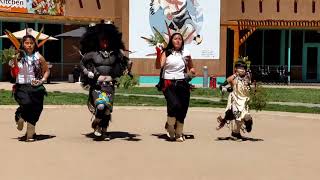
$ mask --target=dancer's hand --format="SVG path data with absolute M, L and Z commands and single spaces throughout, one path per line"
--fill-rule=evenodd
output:
M 221 89 L 222 93 L 226 93 L 227 92 L 227 88 L 224 86 L 222 86 Z
M 195 76 L 196 76 L 196 72 L 195 68 L 192 68 L 189 70 L 192 75 Z
M 157 57 L 161 57 L 161 54 L 163 50 L 163 44 L 161 43 L 157 43 L 156 48 L 156 53 Z
M 87 69 L 84 69 L 83 72 L 88 78 L 93 79 L 95 75 L 94 74 L 92 71 L 88 71 Z
M 32 80 L 31 83 L 32 86 L 39 86 L 43 84 L 45 80 Z
M 89 71 L 87 75 L 89 77 L 87 78 L 93 79 L 94 77 L 94 73 L 90 71 Z

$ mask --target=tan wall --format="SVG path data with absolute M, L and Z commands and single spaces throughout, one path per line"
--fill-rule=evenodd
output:
M 102 9 L 98 9 L 97 4 L 95 0 L 82 0 L 83 8 L 80 8 L 80 6 L 78 0 L 67 0 L 66 3 L 66 12 L 65 16 L 82 17 L 97 17 L 102 18 L 111 17 L 115 17 L 115 8 L 117 0 L 100 0 L 101 8 Z
M 279 20 L 319 20 L 320 10 L 320 1 L 316 0 L 316 12 L 312 14 L 312 0 L 298 0 L 297 13 L 294 13 L 294 0 L 280 0 L 280 12 L 277 12 L 277 0 L 263 0 L 263 11 L 261 14 L 259 11 L 259 0 L 244 0 L 245 4 L 245 13 L 241 13 L 241 0 L 221 0 L 221 17 L 222 23 L 226 23 L 226 21 L 230 20 L 243 19 L 264 20 L 268 19 Z
M 82 0 L 83 4 L 83 8 L 80 8 L 78 0 L 66 0 L 66 17 L 59 18 L 52 21 L 55 18 L 52 16 L 46 16 L 43 20 L 37 16 L 40 20 L 49 23 L 51 22 L 65 24 L 64 28 L 64 32 L 72 30 L 77 28 L 78 26 L 74 25 L 66 25 L 68 24 L 80 24 L 84 25 L 90 23 L 89 20 L 109 19 L 114 20 L 115 24 L 123 34 L 123 40 L 127 48 L 129 45 L 129 0 L 100 0 L 101 5 L 101 9 L 98 9 L 97 5 L 95 0 Z M 220 59 L 214 60 L 205 60 L 195 59 L 194 64 L 198 72 L 198 76 L 202 75 L 202 70 L 203 66 L 208 66 L 209 74 L 213 74 L 217 76 L 224 76 L 226 67 L 225 59 L 226 55 L 225 53 L 226 45 L 226 28 L 222 27 L 221 30 L 221 36 Z M 133 59 L 134 62 L 133 71 L 135 74 L 144 75 L 159 75 L 159 70 L 154 69 L 154 59 L 147 59 L 141 60 L 137 59 Z M 72 38 L 65 38 L 64 41 L 64 63 L 75 63 L 79 62 L 79 57 L 75 50 L 72 47 L 72 45 L 79 45 L 78 39 Z M 23 18 L 26 18 L 32 20 L 33 15 L 27 15 Z M 67 19 L 66 21 L 61 19 Z M 226 1 L 228 0 L 221 0 Z M 80 21 L 77 20 L 84 20 Z

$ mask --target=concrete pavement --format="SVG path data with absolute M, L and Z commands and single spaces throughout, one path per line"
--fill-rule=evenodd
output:
M 320 141 L 316 138 L 320 136 L 320 115 L 308 114 L 272 112 L 253 113 L 254 121 L 253 133 L 244 135 L 252 138 L 247 141 L 240 142 L 230 141 L 217 141 L 217 137 L 227 137 L 230 133 L 229 129 L 225 128 L 219 131 L 215 131 L 216 122 L 215 118 L 222 113 L 224 109 L 202 108 L 191 108 L 186 119 L 185 132 L 189 138 L 184 143 L 170 142 L 163 139 L 163 128 L 166 117 L 166 111 L 164 107 L 114 107 L 113 120 L 109 129 L 112 137 L 112 141 L 95 141 L 86 135 L 91 133 L 90 122 L 90 115 L 85 106 L 46 106 L 36 129 L 42 140 L 31 143 L 21 142 L 16 138 L 25 134 L 22 132 L 18 132 L 15 128 L 13 117 L 16 106 L 0 106 L 0 140 L 1 144 L 0 163 L 0 180 L 8 180 L 58 180 L 68 180 L 72 179 L 81 180 L 95 179 L 128 180 L 201 180 L 224 179 L 251 180 L 285 180 L 317 179 L 320 175 L 319 156 Z

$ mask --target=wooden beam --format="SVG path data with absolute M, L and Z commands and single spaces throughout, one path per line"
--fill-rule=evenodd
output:
M 223 23 L 220 25 L 225 26 L 233 26 L 237 23 L 240 29 L 241 30 L 255 27 L 258 28 L 271 28 L 284 29 L 291 28 L 310 29 L 319 29 L 320 27 L 320 21 L 316 21 L 312 20 L 313 21 L 297 20 L 246 20 L 248 19 L 240 20 L 242 19 L 238 20 L 227 21 L 227 23 Z
M 238 27 L 234 28 L 232 28 L 234 32 L 234 51 L 233 56 L 234 54 L 233 59 L 234 63 L 238 60 L 239 56 L 239 54 L 240 40 L 239 42 L 240 38 L 239 40 L 240 35 Z
M 68 16 L 56 16 L 46 15 L 30 14 L 18 13 L 4 12 L 0 12 L 0 20 L 5 21 L 14 21 L 33 22 L 37 22 L 50 23 L 55 24 L 53 23 L 61 24 L 63 23 L 80 24 L 99 23 L 102 19 L 107 20 L 114 21 L 117 19 L 122 19 L 119 17 L 111 17 L 107 18 L 97 17 L 84 17 L 78 16 L 80 17 Z
M 240 39 L 240 43 L 239 46 L 241 46 L 248 38 L 249 37 L 256 31 L 256 30 L 255 26 L 254 28 L 251 28 L 249 32 L 248 32 Z

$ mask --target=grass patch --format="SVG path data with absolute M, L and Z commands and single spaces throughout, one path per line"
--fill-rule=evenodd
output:
M 320 104 L 320 89 L 293 89 L 275 88 L 268 88 L 266 92 L 268 96 L 268 101 L 273 102 L 294 102 L 309 103 Z
M 86 104 L 88 98 L 86 94 L 80 93 L 72 93 L 52 92 L 48 92 L 48 96 L 45 96 L 44 103 L 46 105 L 82 105 Z M 13 105 L 17 104 L 12 95 L 11 91 L 1 90 L 0 91 L 0 105 Z
M 116 93 L 131 94 L 137 94 L 154 95 L 162 95 L 162 92 L 158 91 L 157 90 L 155 87 L 132 87 L 128 89 L 120 88 L 116 89 Z
M 296 106 L 289 106 L 283 105 L 267 104 L 266 108 L 264 110 L 268 111 L 272 111 L 287 112 L 305 113 L 307 113 L 320 114 L 320 108 L 316 107 L 312 107 Z
M 276 88 L 264 88 L 266 89 L 267 97 L 267 101 L 272 102 L 292 102 L 309 103 L 320 104 L 320 89 L 296 89 Z M 117 93 L 136 94 L 157 95 L 162 95 L 162 92 L 157 91 L 156 88 L 152 87 L 132 87 L 134 88 L 126 89 L 117 89 Z M 200 88 L 196 88 L 191 92 L 191 96 L 196 97 L 202 97 L 221 98 L 221 95 L 218 89 Z
M 70 93 L 54 92 L 50 92 L 46 98 L 45 96 L 45 105 L 86 105 L 87 99 L 87 95 L 82 93 Z M 117 106 L 165 106 L 166 104 L 165 98 L 149 97 L 127 96 L 120 95 L 116 95 L 114 105 Z M 313 113 L 320 114 L 320 108 L 313 107 L 315 108 L 295 106 L 276 105 L 272 104 L 268 104 L 265 110 L 270 111 L 296 112 L 305 113 Z M 225 108 L 227 102 L 223 101 L 215 102 L 206 100 L 190 99 L 190 107 L 204 107 L 221 108 Z M 17 104 L 14 99 L 11 95 L 11 91 L 0 90 L 0 105 L 15 105 Z

